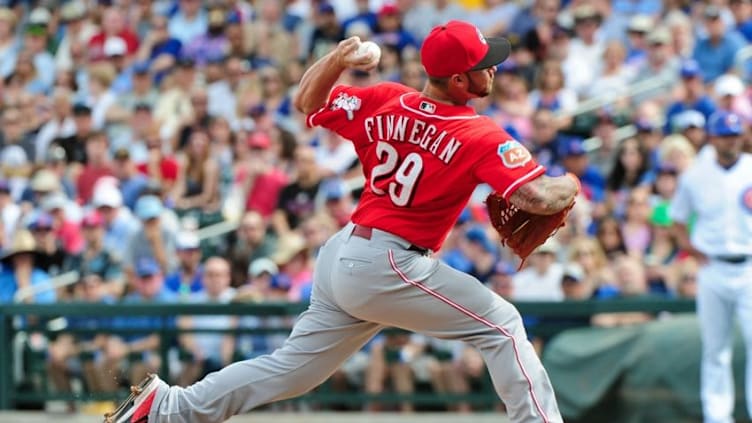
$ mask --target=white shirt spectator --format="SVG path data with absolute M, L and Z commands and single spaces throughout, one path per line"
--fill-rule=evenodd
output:
M 544 274 L 540 274 L 533 266 L 527 267 L 512 277 L 513 287 L 513 296 L 514 300 L 529 301 L 562 301 L 564 297 L 561 287 L 561 281 L 563 274 L 563 266 L 559 263 L 553 263 Z
M 223 360 L 221 356 L 223 339 L 226 335 L 219 333 L 194 333 L 193 338 L 195 343 L 198 348 L 204 354 L 204 358 L 213 360 L 217 363 L 222 363 Z M 191 327 L 201 329 L 227 329 L 237 326 L 236 317 L 229 315 L 199 315 L 195 316 L 191 316 Z M 199 304 L 215 303 L 216 304 L 228 304 L 235 298 L 236 289 L 227 287 L 216 299 L 210 298 L 205 291 L 192 293 L 188 302 Z
M 596 73 L 603 56 L 604 45 L 602 41 L 597 41 L 591 45 L 586 45 L 579 39 L 576 38 L 570 41 L 569 50 L 567 57 L 562 64 L 562 68 L 565 74 L 566 86 L 574 90 L 578 95 L 582 95 L 590 86 L 596 78 Z

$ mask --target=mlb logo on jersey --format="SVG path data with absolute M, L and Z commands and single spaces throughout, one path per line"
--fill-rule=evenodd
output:
M 742 192 L 741 199 L 741 203 L 743 207 L 747 212 L 752 213 L 752 187 L 748 187 Z
M 419 109 L 425 112 L 433 114 L 436 110 L 436 105 L 432 103 L 426 101 L 422 101 L 419 105 Z
M 531 160 L 531 156 L 528 150 L 517 141 L 512 139 L 506 141 L 498 146 L 497 153 L 500 157 L 504 165 L 509 168 L 516 168 L 524 165 Z

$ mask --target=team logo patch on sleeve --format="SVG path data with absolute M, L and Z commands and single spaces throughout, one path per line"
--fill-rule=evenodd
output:
M 338 110 L 343 110 L 346 112 L 348 120 L 354 120 L 354 112 L 360 109 L 361 105 L 361 99 L 355 96 L 348 95 L 348 94 L 343 92 L 338 95 L 332 102 L 332 103 L 329 109 L 333 111 Z
M 746 209 L 747 212 L 752 213 L 752 187 L 748 187 L 742 192 L 741 199 L 741 204 L 744 209 Z
M 497 153 L 500 157 L 504 165 L 509 168 L 515 168 L 523 166 L 530 161 L 532 157 L 528 150 L 517 141 L 512 139 L 506 141 L 498 146 Z

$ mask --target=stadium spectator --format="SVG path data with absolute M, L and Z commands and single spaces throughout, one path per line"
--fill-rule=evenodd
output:
M 176 260 L 175 233 L 163 220 L 164 208 L 162 201 L 158 197 L 151 195 L 140 197 L 135 206 L 135 215 L 141 222 L 141 228 L 132 234 L 128 239 L 124 253 L 123 265 L 127 275 L 132 275 L 139 263 L 146 259 L 154 260 L 160 268 L 160 279 L 163 274 L 172 272 L 177 266 Z M 121 246 L 124 241 L 120 240 Z
M 283 235 L 296 228 L 302 220 L 314 213 L 316 206 L 316 199 L 318 195 L 321 182 L 320 172 L 315 161 L 315 151 L 312 147 L 302 146 L 295 150 L 295 166 L 297 170 L 297 177 L 295 181 L 284 187 L 280 193 L 277 207 L 272 216 L 272 225 L 275 232 L 279 235 Z
M 722 17 L 722 10 L 716 4 L 709 4 L 704 6 L 703 17 L 703 22 L 707 37 L 699 39 L 695 45 L 692 57 L 703 71 L 703 81 L 707 83 L 713 81 L 721 75 L 733 69 L 736 52 L 745 44 L 744 38 L 734 29 L 727 29 Z
M 176 237 L 175 245 L 178 263 L 176 270 L 165 277 L 165 287 L 176 295 L 180 301 L 189 301 L 192 295 L 204 291 L 204 267 L 201 263 L 202 259 L 202 253 L 200 247 L 200 241 L 198 237 L 195 233 L 185 230 L 178 233 Z
M 92 132 L 86 140 L 86 151 L 87 161 L 77 178 L 76 189 L 79 201 L 83 204 L 89 204 L 92 199 L 95 185 L 100 178 L 107 176 L 113 176 L 113 170 L 108 150 L 109 146 L 109 139 L 105 132 Z
M 3 124 L 1 129 L 2 137 L 0 144 L 5 152 L 8 146 L 15 145 L 21 148 L 27 160 L 31 161 L 35 160 L 37 147 L 36 142 L 32 134 L 26 131 L 23 121 L 23 117 L 19 109 L 15 108 L 9 108 L 4 111 L 2 119 Z
M 624 217 L 627 203 L 627 197 L 633 189 L 650 185 L 654 176 L 650 170 L 651 165 L 648 151 L 640 145 L 636 138 L 629 138 L 620 144 L 616 153 L 613 168 L 608 176 L 606 198 L 608 209 L 618 217 Z
M 190 359 L 177 379 L 179 385 L 186 386 L 202 378 L 207 374 L 220 369 L 228 365 L 233 361 L 236 343 L 236 338 L 233 334 L 187 333 L 179 337 L 180 346 L 189 353 Z M 235 289 L 230 286 L 230 269 L 229 264 L 225 259 L 218 257 L 211 257 L 206 260 L 201 277 L 201 286 L 205 288 L 200 292 L 194 292 L 189 295 L 189 302 L 203 304 L 226 304 L 234 300 Z M 206 315 L 208 316 L 188 316 L 180 317 L 177 322 L 178 327 L 190 329 L 234 329 L 238 323 L 238 316 Z
M 16 31 L 17 16 L 11 9 L 4 7 L 0 9 L 0 75 L 4 79 L 10 76 L 13 72 L 16 62 L 18 52 L 21 48 L 15 35 Z
M 618 258 L 615 263 L 616 284 L 617 284 L 620 297 L 637 297 L 649 295 L 647 280 L 644 267 L 638 259 L 626 255 Z M 594 326 L 607 327 L 611 327 L 638 324 L 650 321 L 653 317 L 649 314 L 644 312 L 616 312 L 612 313 L 600 313 L 592 316 L 591 322 Z
M 209 136 L 204 130 L 191 132 L 185 154 L 178 156 L 178 177 L 173 192 L 169 195 L 176 209 L 183 212 L 191 211 L 212 212 L 217 210 L 219 206 L 219 182 L 220 170 L 217 158 L 210 155 L 210 141 Z
M 176 38 L 172 37 L 168 29 L 168 18 L 159 14 L 155 14 L 151 19 L 150 24 L 150 29 L 140 45 L 136 57 L 139 62 L 144 62 L 148 65 L 147 69 L 156 75 L 160 75 L 172 68 L 178 58 L 182 49 L 182 42 Z
M 102 283 L 101 289 L 112 298 L 120 298 L 124 290 L 124 283 L 121 263 L 117 254 L 105 246 L 104 220 L 98 211 L 92 210 L 81 220 L 81 227 L 85 245 L 83 250 L 78 254 L 67 256 L 64 265 L 65 271 L 77 271 L 84 275 L 97 275 Z
M 552 59 L 543 61 L 536 77 L 535 89 L 530 93 L 529 97 L 532 107 L 536 110 L 544 109 L 549 110 L 557 115 L 556 122 L 556 129 L 562 129 L 568 127 L 572 122 L 572 113 L 577 106 L 578 100 L 575 92 L 565 87 L 565 78 L 560 62 Z
M 34 238 L 36 249 L 35 265 L 52 277 L 56 276 L 62 272 L 66 255 L 66 253 L 59 238 L 56 233 L 56 223 L 54 218 L 46 213 L 42 212 L 34 216 L 28 226 Z M 60 293 L 59 297 L 64 298 L 68 297 Z
M 64 32 L 58 44 L 55 54 L 55 67 L 59 70 L 70 70 L 74 69 L 74 63 L 72 55 L 72 49 L 74 44 L 87 43 L 96 34 L 97 30 L 96 26 L 91 22 L 86 6 L 83 1 L 77 0 L 73 0 L 64 4 L 61 8 L 60 13 L 61 22 L 64 26 Z
M 60 136 L 53 140 L 53 144 L 57 144 L 65 150 L 67 163 L 71 164 L 76 163 L 82 165 L 87 164 L 86 141 L 93 132 L 93 128 L 92 111 L 90 107 L 82 103 L 78 103 L 73 106 L 72 111 L 75 131 L 72 135 L 65 137 Z
M 698 155 L 706 156 L 714 154 L 712 148 L 700 147 L 700 151 L 696 151 L 692 143 L 685 137 L 678 134 L 667 136 L 662 142 L 659 152 L 659 159 L 662 166 L 674 167 L 679 175 L 684 172 Z M 703 129 L 702 134 L 705 134 Z
M 40 269 L 36 261 L 36 244 L 33 236 L 28 230 L 18 229 L 15 233 L 11 243 L 0 256 L 0 303 L 13 303 L 17 302 L 30 303 L 54 303 L 56 299 L 55 291 L 49 283 L 49 277 L 47 273 Z
M 42 163 L 47 155 L 50 144 L 57 138 L 67 138 L 74 135 L 76 128 L 72 113 L 71 98 L 73 93 L 69 90 L 64 88 L 56 88 L 52 94 L 52 109 L 51 118 L 40 128 L 35 140 L 34 148 L 32 151 L 26 150 L 28 157 L 38 163 Z
M 147 373 L 156 371 L 160 368 L 161 360 L 158 352 L 161 341 L 159 335 L 154 332 L 164 328 L 174 327 L 174 318 L 164 318 L 160 316 L 131 316 L 115 317 L 112 327 L 144 330 L 143 333 L 109 337 L 105 346 L 100 374 L 107 375 L 107 390 L 112 392 L 123 377 L 131 384 L 145 377 Z M 121 300 L 123 304 L 157 304 L 174 303 L 175 296 L 164 287 L 164 281 L 159 263 L 152 258 L 144 256 L 138 259 L 134 271 L 135 276 L 132 283 L 132 291 Z M 127 361 L 129 366 L 124 367 Z
M 125 55 L 130 56 L 136 52 L 138 48 L 139 42 L 138 36 L 129 28 L 122 10 L 116 6 L 111 6 L 104 10 L 101 24 L 99 32 L 94 35 L 89 39 L 87 48 L 90 61 L 106 61 L 107 57 L 105 50 L 107 41 L 115 37 L 122 39 L 125 43 L 126 47 Z
M 674 117 L 685 110 L 696 110 L 703 114 L 706 119 L 715 111 L 716 107 L 711 98 L 705 93 L 705 89 L 703 83 L 703 69 L 698 62 L 692 59 L 685 59 L 681 65 L 680 70 L 681 83 L 679 93 L 680 99 L 673 102 L 668 105 L 666 109 L 666 125 L 665 132 L 670 133 L 670 125 Z
M 563 269 L 561 264 L 557 262 L 557 254 L 560 254 L 560 245 L 554 238 L 550 238 L 533 252 L 528 259 L 528 266 L 512 276 L 513 286 L 513 300 L 518 301 L 560 301 L 564 298 L 560 285 Z
M 627 252 L 620 228 L 620 221 L 612 216 L 606 216 L 597 223 L 596 238 L 606 256 L 611 261 Z
M 275 251 L 276 245 L 276 241 L 275 237 L 271 235 L 268 229 L 268 222 L 258 212 L 252 211 L 248 211 L 243 217 L 240 222 L 237 232 L 232 235 L 229 241 L 227 249 L 222 255 L 228 259 L 231 263 L 232 283 L 232 287 L 238 287 L 246 282 L 248 269 L 250 263 L 257 259 L 268 257 Z
M 271 258 L 279 268 L 278 279 L 281 285 L 287 288 L 287 297 L 289 301 L 306 301 L 310 295 L 310 291 L 312 282 L 312 262 L 309 249 L 304 238 L 296 232 L 290 232 L 280 237 L 276 247 L 276 251 L 272 254 Z

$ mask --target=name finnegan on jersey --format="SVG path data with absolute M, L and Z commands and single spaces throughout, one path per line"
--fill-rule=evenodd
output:
M 449 164 L 458 149 L 462 146 L 462 142 L 451 136 L 445 131 L 440 131 L 435 125 L 427 123 L 421 120 L 399 115 L 381 115 L 365 118 L 364 123 L 366 133 L 370 142 L 384 141 L 407 142 L 418 146 L 436 156 L 445 164 Z

